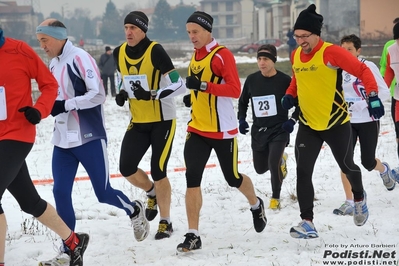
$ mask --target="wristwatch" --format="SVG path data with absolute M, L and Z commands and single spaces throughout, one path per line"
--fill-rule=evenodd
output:
M 207 88 L 207 82 L 203 82 L 205 81 L 201 82 L 200 89 L 201 91 L 205 91 Z
M 155 90 L 150 90 L 151 98 L 153 101 L 155 99 L 157 95 L 157 91 Z
M 378 96 L 377 92 L 373 91 L 371 91 L 368 96 L 369 97 L 374 97 Z

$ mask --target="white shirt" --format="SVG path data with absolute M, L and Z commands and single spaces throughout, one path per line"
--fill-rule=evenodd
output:
M 388 47 L 388 51 L 390 59 L 390 65 L 389 65 L 392 69 L 394 73 L 395 77 L 397 81 L 394 92 L 394 98 L 395 100 L 399 100 L 399 45 L 397 41 Z
M 345 71 L 343 71 L 342 76 L 343 80 L 342 85 L 344 92 L 344 96 L 349 106 L 348 109 L 351 117 L 350 122 L 353 123 L 363 123 L 368 122 L 376 120 L 371 117 L 368 110 L 367 97 L 363 82 L 361 80 Z M 376 80 L 378 88 L 378 96 L 383 103 L 390 98 L 390 91 L 380 73 L 378 67 L 374 63 L 363 58 L 357 58 L 362 62 L 366 64 L 372 72 Z

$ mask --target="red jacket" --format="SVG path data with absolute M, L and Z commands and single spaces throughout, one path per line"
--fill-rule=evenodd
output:
M 5 87 L 5 92 L 7 116 L 6 120 L 0 120 L 0 140 L 13 140 L 31 143 L 34 143 L 36 132 L 35 126 L 26 120 L 23 112 L 18 112 L 18 109 L 27 106 L 32 106 L 37 109 L 41 114 L 42 119 L 48 116 L 50 113 L 57 95 L 58 86 L 57 82 L 40 57 L 36 54 L 34 50 L 25 43 L 21 41 L 6 37 L 4 45 L 0 49 L 0 86 Z M 31 78 L 35 80 L 41 93 L 35 105 L 33 105 L 32 98 Z

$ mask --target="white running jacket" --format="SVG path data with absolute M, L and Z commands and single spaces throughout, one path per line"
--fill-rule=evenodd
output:
M 104 113 L 102 104 L 105 102 L 105 91 L 101 80 L 100 73 L 95 60 L 92 56 L 82 49 L 74 46 L 68 39 L 63 49 L 62 54 L 52 59 L 50 63 L 50 69 L 54 76 L 58 82 L 58 95 L 56 100 L 65 100 L 65 108 L 67 112 L 59 114 L 55 118 L 54 130 L 52 139 L 52 143 L 56 146 L 63 148 L 69 148 L 76 147 L 96 139 L 106 139 L 106 134 L 104 122 Z

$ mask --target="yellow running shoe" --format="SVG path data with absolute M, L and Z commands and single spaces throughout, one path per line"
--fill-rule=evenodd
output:
M 280 200 L 279 199 L 271 198 L 269 206 L 269 209 L 276 210 L 277 210 L 281 209 L 280 202 Z
M 288 154 L 285 152 L 284 151 L 281 162 L 281 166 L 280 166 L 281 168 L 283 179 L 286 177 L 288 172 L 287 169 L 286 160 L 287 162 Z

